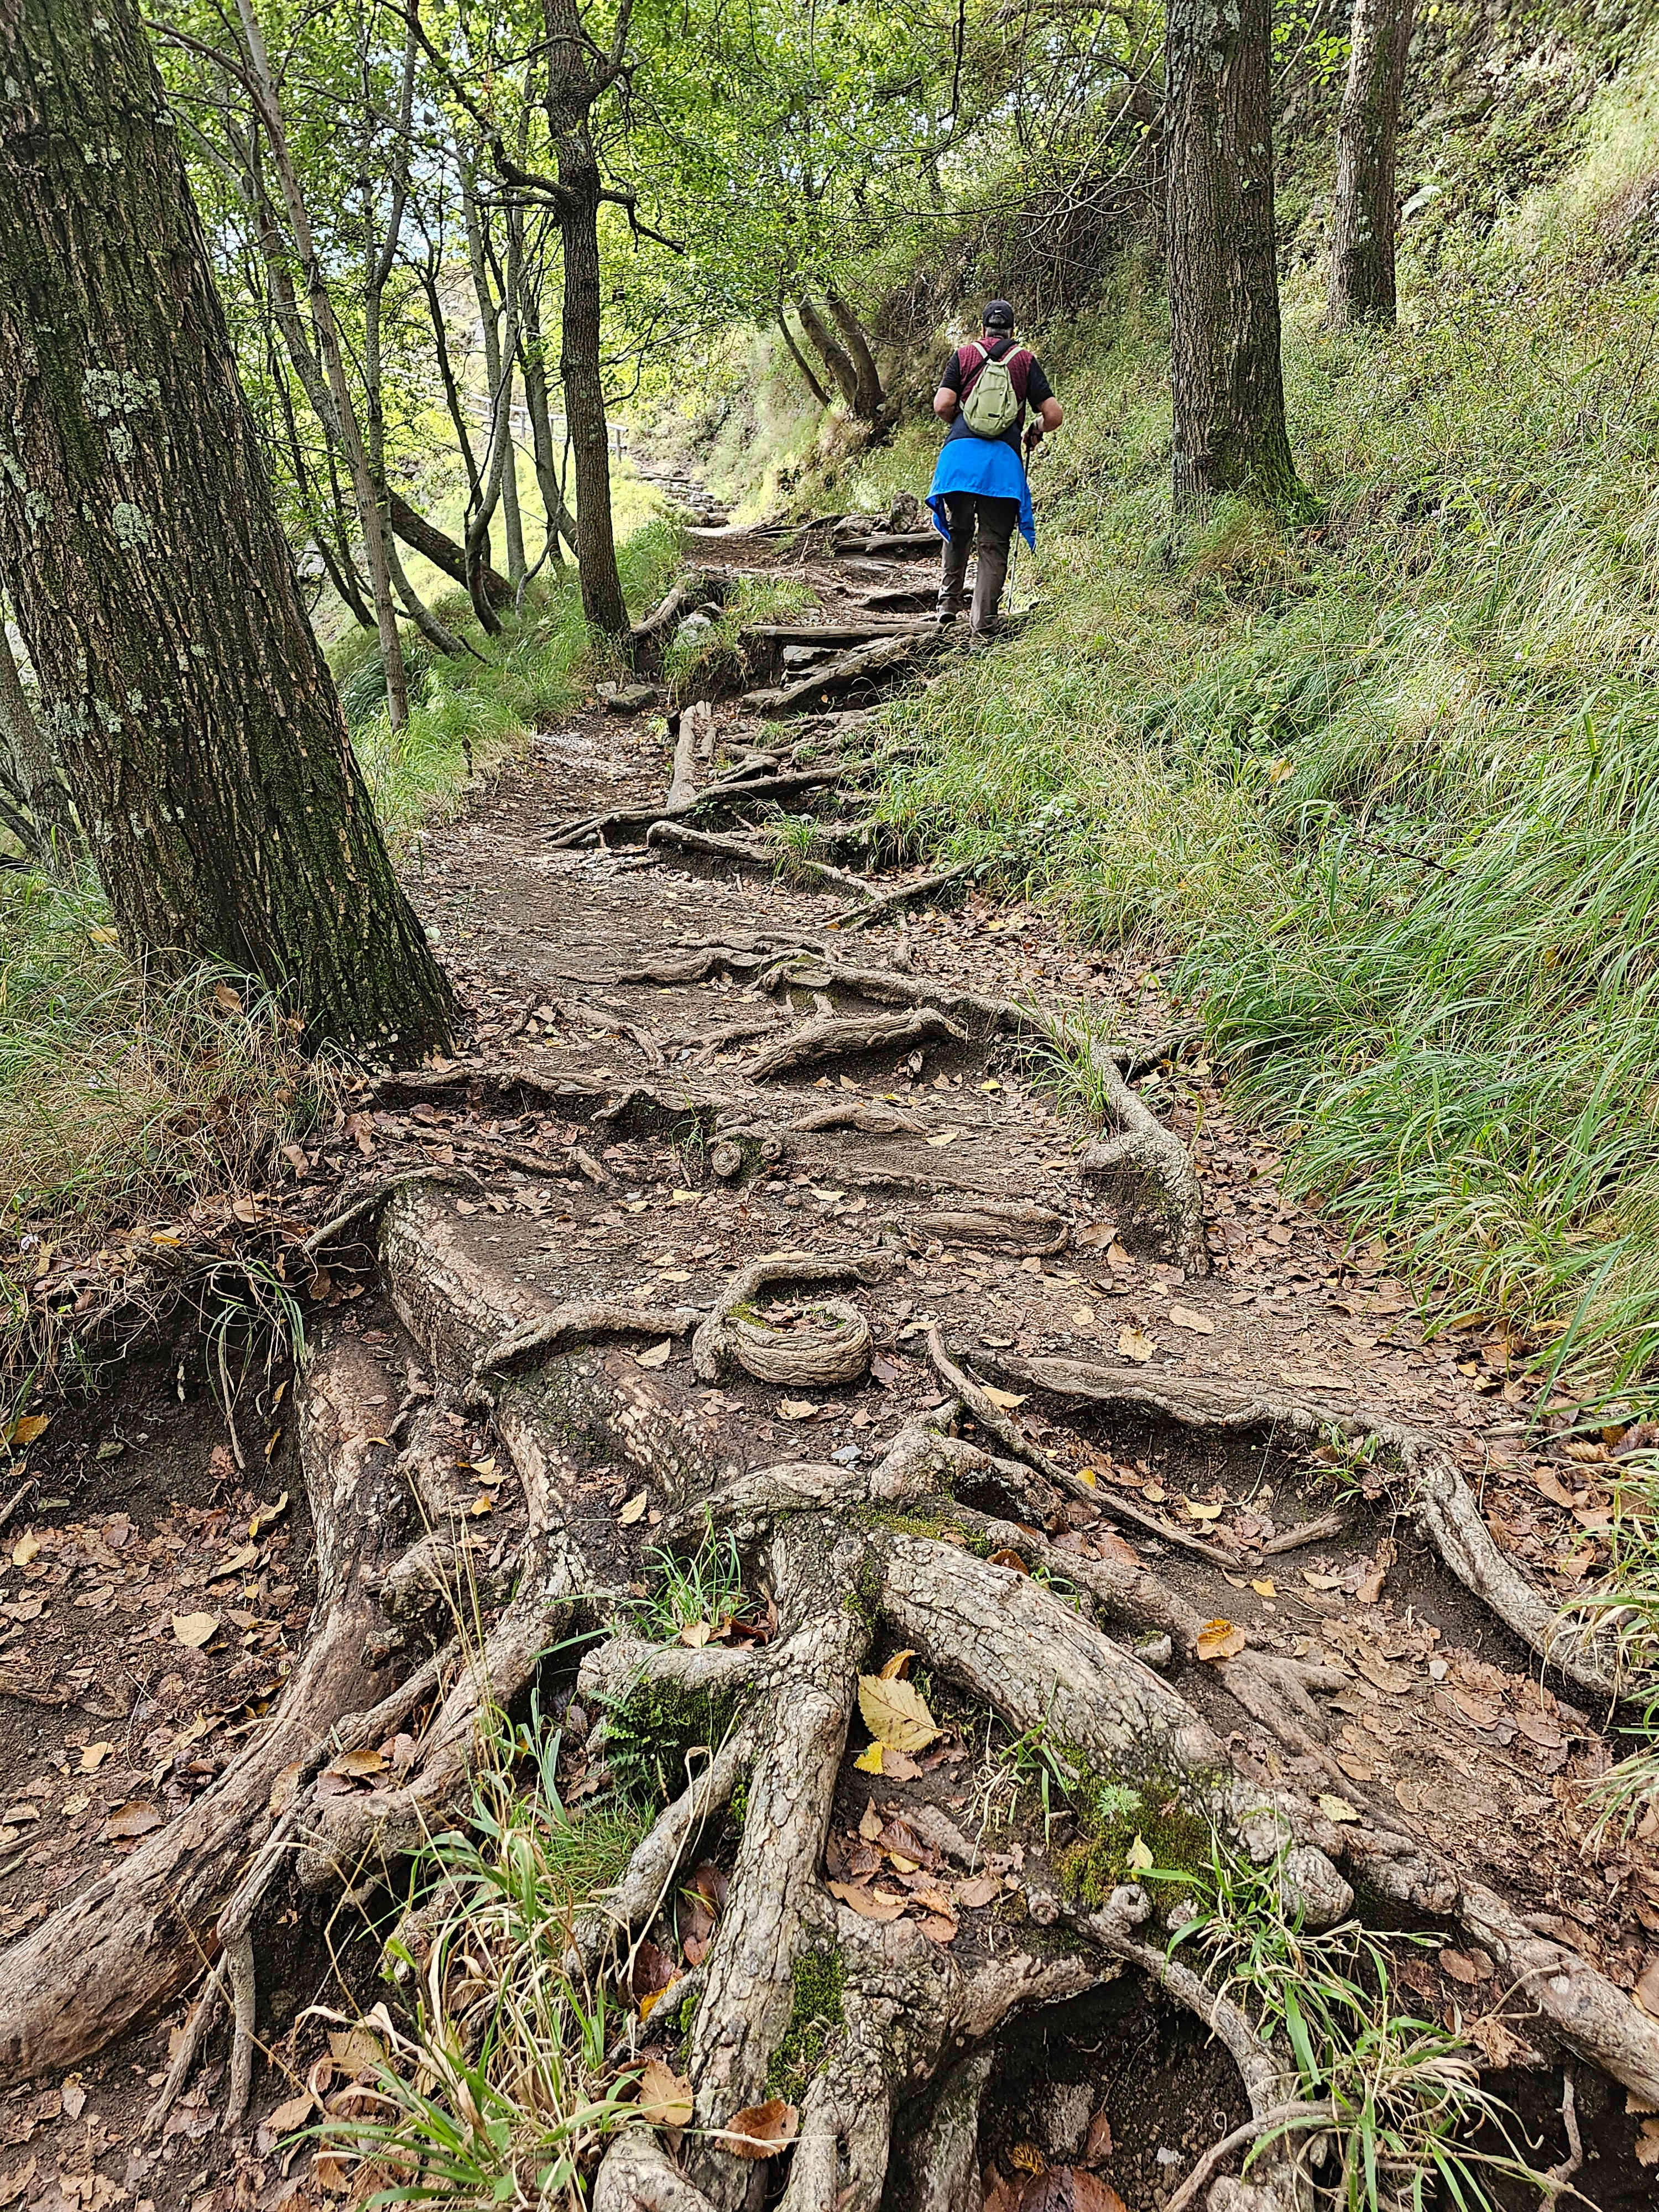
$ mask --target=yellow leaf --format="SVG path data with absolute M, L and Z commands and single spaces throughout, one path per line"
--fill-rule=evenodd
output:
M 712 1632 L 710 1625 L 706 1620 L 699 1620 L 682 1628 L 678 1640 L 687 1648 L 702 1649 L 708 1644 Z
M 1198 1504 L 1188 1501 L 1184 1504 L 1184 1511 L 1188 1517 L 1200 1522 L 1214 1522 L 1224 1510 L 1223 1505 L 1212 1504 Z
M 27 1448 L 38 1439 L 49 1426 L 50 1415 L 32 1414 L 19 1417 L 9 1425 L 6 1433 L 7 1442 L 15 1448 Z
M 102 925 L 89 929 L 88 933 L 89 941 L 99 945 L 112 945 L 118 943 L 118 933 L 112 928 Z
M 648 1506 L 648 1492 L 641 1492 L 623 1506 L 617 1516 L 619 1526 L 632 1526 L 644 1516 Z
M 993 1405 L 1004 1411 L 1012 1411 L 1026 1401 L 1026 1394 L 1016 1394 L 990 1386 L 982 1386 L 984 1395 Z
M 649 1992 L 640 2000 L 640 2019 L 642 2023 L 648 2019 L 654 2008 L 675 1986 L 684 1976 L 677 1972 L 663 1990 Z
M 80 1773 L 94 1772 L 115 1747 L 112 1742 L 103 1741 L 86 1746 L 81 1752 L 77 1769 Z
M 867 1675 L 859 1678 L 860 1710 L 872 1736 L 880 1742 L 906 1752 L 916 1752 L 935 1740 L 939 1731 L 927 1705 L 913 1684 L 899 1679 L 885 1680 L 878 1675 Z
M 1245 1649 L 1247 1639 L 1244 1631 L 1223 1617 L 1218 1617 L 1206 1623 L 1198 1632 L 1195 1647 L 1197 1656 L 1203 1661 L 1213 1662 L 1236 1656 Z
M 670 1204 L 676 1206 L 698 1203 L 702 1195 L 700 1192 L 677 1188 L 671 1194 Z
M 29 1531 L 20 1539 L 11 1553 L 12 1564 L 20 1567 L 27 1564 L 37 1556 L 41 1547 L 33 1532 Z
M 1270 1577 L 1259 1579 L 1252 1580 L 1249 1586 L 1255 1593 L 1262 1597 L 1271 1599 L 1276 1596 L 1276 1584 Z
M 1332 1794 L 1322 1794 L 1317 1800 L 1319 1810 L 1325 1818 L 1334 1824 L 1358 1822 L 1361 1818 L 1360 1813 L 1346 1800 Z
M 481 1492 L 471 1503 L 469 1510 L 471 1516 L 480 1517 L 493 1512 L 495 1501 L 489 1494 Z
M 660 1343 L 635 1355 L 635 1364 L 641 1368 L 654 1370 L 665 1366 L 670 1357 L 672 1346 L 671 1340 L 664 1340 Z
M 791 1421 L 798 1421 L 808 1419 L 818 1410 L 815 1401 L 787 1400 L 780 1402 L 776 1409 L 780 1417 Z
M 883 1771 L 884 1745 L 878 1740 L 872 1742 L 866 1751 L 855 1757 L 854 1764 L 858 1770 L 866 1773 L 880 1774 Z
M 1076 1470 L 1078 1479 L 1091 1487 L 1096 1487 L 1098 1480 L 1097 1471 L 1092 1467 Z
M 1152 1869 L 1155 1863 L 1154 1855 L 1138 1832 L 1126 1856 L 1126 1866 L 1131 1872 L 1144 1872 Z
M 1151 1359 L 1158 1348 L 1156 1340 L 1137 1326 L 1125 1326 L 1120 1334 L 1117 1347 L 1121 1356 L 1139 1364 L 1144 1364 Z
M 179 1643 L 188 1648 L 199 1649 L 209 1642 L 219 1627 L 218 1617 L 204 1611 L 188 1614 L 173 1614 L 172 1620 L 174 1634 Z
M 177 1249 L 184 1240 L 180 1232 L 171 1231 L 150 1232 L 150 1241 L 155 1245 Z
M 906 1675 L 908 1662 L 916 1655 L 913 1650 L 906 1649 L 895 1653 L 879 1670 L 881 1680 L 889 1680 Z
M 257 1538 L 286 1512 L 289 1501 L 289 1493 L 285 1489 L 273 1504 L 260 1504 L 250 1520 L 248 1531 L 250 1538 Z

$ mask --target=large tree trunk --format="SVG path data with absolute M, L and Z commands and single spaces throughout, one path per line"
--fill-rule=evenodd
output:
M 1224 10 L 1212 0 L 1170 0 L 1167 13 L 1168 258 L 1172 325 L 1175 504 L 1177 514 L 1193 511 L 1213 494 L 1244 491 L 1283 506 L 1298 492 L 1285 427 L 1275 252 L 1270 69 L 1270 0 L 1243 0 Z
M 618 73 L 627 32 L 628 9 L 621 10 L 612 58 L 596 64 L 575 0 L 543 0 L 548 47 L 546 106 L 561 190 L 558 210 L 563 257 L 562 376 L 568 426 L 574 450 L 579 571 L 584 611 L 590 623 L 608 637 L 624 639 L 630 625 L 617 567 L 611 499 L 609 439 L 603 383 L 600 274 L 598 232 L 601 179 L 589 121 L 593 101 Z
M 880 414 L 884 399 L 879 373 L 868 338 L 856 314 L 836 290 L 829 288 L 824 297 L 847 347 L 854 368 L 854 411 L 861 420 L 874 422 Z
M 258 974 L 307 1015 L 313 1033 L 416 1057 L 448 1041 L 451 994 L 392 871 L 328 674 L 306 619 L 158 78 L 130 0 L 82 12 L 41 0 L 3 0 L 0 13 L 0 554 L 58 750 L 125 941 L 132 951 L 222 959 Z
M 824 323 L 809 294 L 803 292 L 797 304 L 804 331 L 823 362 L 849 407 L 855 406 L 859 377 L 854 362 Z
M 1330 321 L 1337 327 L 1361 320 L 1392 324 L 1395 319 L 1395 179 L 1397 131 L 1416 0 L 1354 0 L 1349 71 L 1340 118 L 1329 301 Z

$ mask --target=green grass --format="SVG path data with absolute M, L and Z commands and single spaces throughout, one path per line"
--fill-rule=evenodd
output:
M 1354 1921 L 1317 1932 L 1305 1928 L 1279 1859 L 1258 1867 L 1215 1839 L 1206 1870 L 1183 1875 L 1194 1900 L 1170 1945 L 1172 1953 L 1185 1945 L 1201 1957 L 1206 1981 L 1244 2010 L 1258 2030 L 1291 2056 L 1303 2105 L 1301 2114 L 1252 2147 L 1252 2159 L 1273 2141 L 1304 2136 L 1320 2201 L 1349 2212 L 1420 2212 L 1448 2202 L 1470 2211 L 1495 2204 L 1487 2182 L 1498 2177 L 1538 2183 L 1512 2143 L 1510 2110 L 1480 2087 L 1479 2060 L 1468 2040 L 1400 2008 L 1388 1948 Z M 1395 1936 L 1395 1942 L 1437 1944 L 1439 1939 Z
M 604 2140 L 632 2116 L 635 2075 L 619 2069 L 614 2051 L 627 2003 L 563 1971 L 573 1917 L 620 1875 L 643 1832 L 642 1825 L 603 1804 L 573 1817 L 560 1802 L 556 1784 L 557 1738 L 534 1715 L 529 1729 L 514 1731 L 497 1715 L 466 1827 L 431 1838 L 416 1853 L 410 1877 L 410 1909 L 384 1952 L 387 1979 L 403 1996 L 396 2021 L 383 2005 L 356 2031 L 382 2053 L 375 2096 L 334 2102 L 334 2114 L 312 2132 L 351 2180 L 353 2201 L 484 2208 L 501 2205 L 579 2206 Z

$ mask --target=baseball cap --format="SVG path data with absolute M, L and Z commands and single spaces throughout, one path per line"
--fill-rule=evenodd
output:
M 1016 318 L 1013 307 L 1007 301 L 999 299 L 990 301 L 984 309 L 981 324 L 981 328 L 1012 331 L 1016 326 Z

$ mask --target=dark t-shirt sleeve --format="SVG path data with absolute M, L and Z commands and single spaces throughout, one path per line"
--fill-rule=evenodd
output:
M 1027 403 L 1035 410 L 1039 409 L 1043 402 L 1054 397 L 1051 386 L 1041 364 L 1033 358 L 1029 373 L 1026 392 Z
M 953 351 L 940 378 L 939 388 L 948 390 L 960 396 L 962 386 L 961 356 L 959 349 Z

